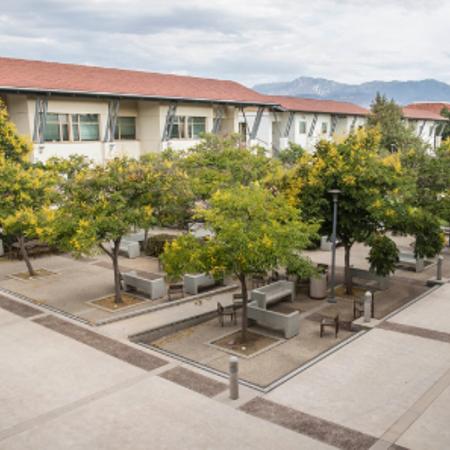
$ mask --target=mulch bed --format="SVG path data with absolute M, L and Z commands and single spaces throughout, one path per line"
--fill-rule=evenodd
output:
M 27 272 L 22 272 L 16 273 L 9 275 L 9 276 L 13 278 L 17 278 L 23 280 L 31 280 L 39 278 L 42 278 L 54 275 L 56 275 L 56 273 L 46 269 L 35 269 L 36 276 L 32 276 Z
M 122 303 L 118 304 L 115 303 L 115 297 L 116 296 L 112 295 L 95 300 L 88 302 L 93 305 L 111 312 L 119 311 L 136 305 L 144 302 L 146 299 L 125 293 L 122 293 Z
M 247 331 L 247 338 L 245 342 L 242 341 L 241 331 L 240 330 L 214 341 L 211 344 L 226 350 L 248 357 L 280 341 L 278 339 L 274 338 L 250 331 Z

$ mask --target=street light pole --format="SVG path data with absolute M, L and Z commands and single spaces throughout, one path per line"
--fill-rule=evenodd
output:
M 333 189 L 328 192 L 332 195 L 333 205 L 333 211 L 332 234 L 332 252 L 331 275 L 331 294 L 328 300 L 329 303 L 336 303 L 335 292 L 335 273 L 336 251 L 336 246 L 337 224 L 338 197 L 341 191 L 337 189 Z

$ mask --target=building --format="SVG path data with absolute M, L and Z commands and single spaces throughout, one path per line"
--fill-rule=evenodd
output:
M 291 143 L 297 144 L 309 151 L 314 151 L 315 145 L 322 139 L 330 139 L 347 135 L 358 128 L 365 125 L 369 111 L 366 109 L 351 103 L 327 100 L 308 99 L 284 96 L 266 96 L 269 100 L 280 105 L 279 109 L 273 109 L 262 114 L 258 134 L 254 136 L 250 136 L 250 140 L 271 150 L 275 153 L 285 148 Z M 252 129 L 262 109 L 241 113 L 240 118 L 241 129 Z
M 318 141 L 347 135 L 367 122 L 369 110 L 347 102 L 262 95 L 238 83 L 231 81 L 146 72 L 7 58 L 0 58 L 0 97 L 7 106 L 10 116 L 21 134 L 30 136 L 34 145 L 34 161 L 44 161 L 53 156 L 65 157 L 74 154 L 84 155 L 100 164 L 115 156 L 126 155 L 137 158 L 144 153 L 161 150 L 170 146 L 176 150 L 186 149 L 198 143 L 202 133 L 207 132 L 223 136 L 239 132 L 247 144 L 264 146 L 270 154 L 275 154 L 292 143 L 300 145 L 309 151 L 313 151 Z M 438 108 L 433 102 L 407 106 L 403 110 L 406 119 L 420 136 L 434 149 L 439 144 L 444 119 L 430 107 Z
M 444 108 L 440 108 L 437 112 L 437 105 L 433 103 L 419 103 L 405 106 L 402 110 L 405 119 L 421 139 L 434 151 L 440 144 L 443 130 L 448 119 L 441 116 L 440 111 Z M 433 105 L 433 107 L 429 107 L 426 105 Z
M 119 155 L 138 157 L 146 152 L 159 151 L 169 146 L 175 149 L 186 149 L 197 143 L 202 132 L 211 132 L 221 135 L 239 132 L 239 115 L 248 108 L 270 109 L 277 106 L 270 99 L 233 81 L 229 81 L 67 64 L 6 58 L 0 58 L 0 96 L 6 104 L 11 118 L 21 134 L 30 136 L 34 144 L 34 159 L 44 161 L 53 156 L 65 157 L 71 154 L 82 154 L 100 163 Z

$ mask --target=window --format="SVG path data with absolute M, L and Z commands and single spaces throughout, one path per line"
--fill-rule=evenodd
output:
M 302 134 L 306 134 L 306 129 L 307 125 L 306 121 L 300 121 L 299 124 L 299 133 Z
M 204 117 L 189 117 L 188 120 L 188 138 L 191 139 L 199 139 L 201 134 L 206 132 L 206 118 Z
M 114 139 L 119 140 L 136 140 L 136 117 L 118 117 L 117 120 Z
M 72 114 L 72 139 L 75 141 L 99 141 L 99 114 Z
M 171 132 L 169 138 L 172 139 L 199 139 L 201 134 L 206 131 L 206 117 L 197 117 L 175 116 Z
M 186 137 L 186 132 L 185 128 L 186 122 L 186 117 L 182 116 L 175 116 L 171 132 L 169 138 L 172 139 L 185 139 Z
M 429 129 L 429 136 L 432 137 L 433 135 L 434 130 L 434 126 L 432 124 Z
M 326 122 L 322 122 L 321 126 L 321 130 L 322 134 L 326 134 L 328 130 L 328 123 Z
M 45 141 L 50 142 L 54 142 L 69 141 L 69 119 L 67 114 L 48 113 L 46 116 L 46 120 L 44 136 Z

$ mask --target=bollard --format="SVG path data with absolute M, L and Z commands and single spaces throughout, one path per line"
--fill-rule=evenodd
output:
M 372 297 L 372 293 L 369 291 L 368 290 L 365 294 L 364 299 L 364 322 L 370 322 L 371 318 L 371 311 Z
M 230 375 L 229 380 L 229 389 L 230 393 L 229 395 L 230 399 L 235 400 L 239 398 L 238 372 L 239 359 L 232 355 L 229 360 L 229 371 Z
M 437 281 L 441 281 L 442 279 L 442 266 L 444 258 L 442 255 L 439 255 L 437 259 L 437 274 L 436 279 Z

